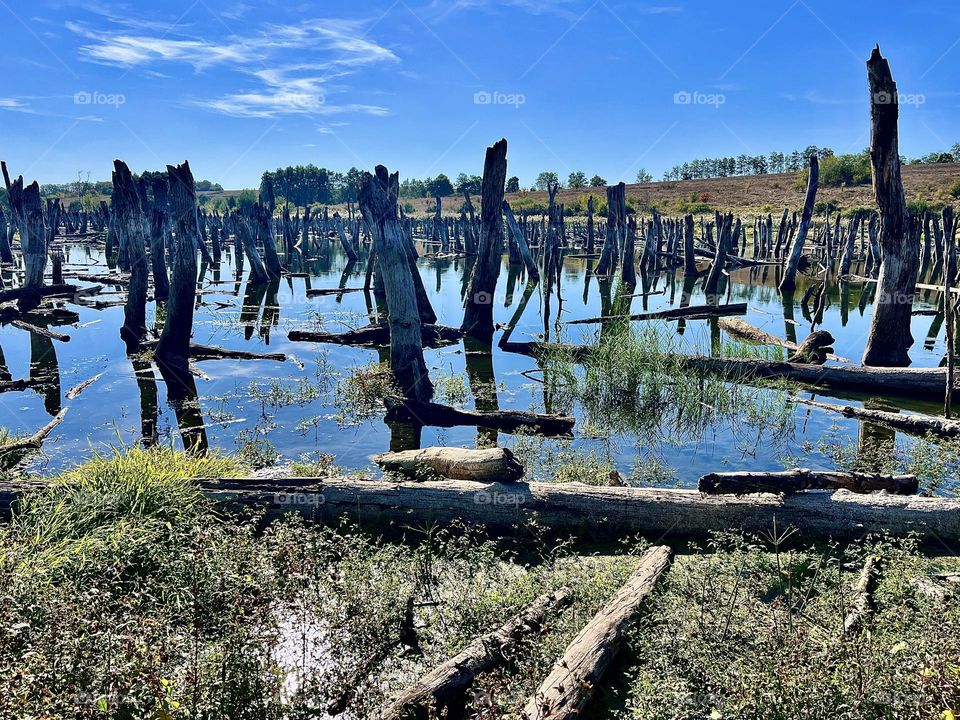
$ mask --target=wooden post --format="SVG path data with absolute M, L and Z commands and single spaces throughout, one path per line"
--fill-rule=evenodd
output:
M 898 91 L 888 64 L 876 46 L 867 64 L 871 103 L 871 160 L 874 192 L 881 216 L 879 241 L 883 254 L 872 318 L 862 361 L 865 365 L 890 366 L 907 366 L 910 362 L 908 351 L 914 341 L 910 329 L 920 248 L 911 240 L 910 223 L 900 171 L 898 140 Z
M 594 205 L 594 199 L 592 193 L 588 198 L 588 203 L 587 207 L 588 211 L 587 224 L 587 235 L 586 254 L 594 254 L 595 242 Z
M 477 253 L 465 300 L 465 311 L 461 329 L 467 336 L 490 343 L 494 334 L 493 311 L 493 302 L 502 259 L 503 233 L 502 207 L 507 164 L 507 141 L 503 139 L 486 149 L 481 202 L 481 228 Z
M 194 385 L 189 369 L 189 352 L 195 302 L 197 278 L 197 247 L 199 233 L 194 179 L 187 161 L 180 166 L 167 166 L 170 195 L 171 222 L 174 233 L 171 250 L 171 263 L 172 269 L 171 290 L 165 323 L 156 350 L 156 357 L 159 368 L 168 385 L 168 395 L 176 399 L 187 396 Z
M 112 176 L 113 190 L 111 207 L 114 215 L 114 224 L 120 243 L 126 245 L 130 268 L 130 278 L 124 310 L 124 323 L 119 334 L 126 344 L 128 355 L 136 352 L 146 334 L 146 322 L 145 311 L 148 282 L 148 261 L 146 255 L 147 231 L 140 193 L 127 165 L 122 160 L 115 160 Z
M 406 397 L 425 402 L 432 397 L 433 389 L 424 359 L 419 311 L 406 246 L 407 240 L 399 221 L 397 209 L 399 183 L 398 174 L 390 175 L 386 167 L 380 165 L 375 168 L 375 175 L 363 172 L 358 193 L 359 206 L 373 237 L 373 245 L 379 259 L 389 310 L 390 338 L 390 359 L 392 371 Z
M 796 289 L 795 277 L 803 252 L 804 243 L 812 220 L 819 180 L 819 160 L 815 154 L 809 158 L 809 176 L 804 205 L 801 218 L 796 237 L 793 242 L 788 260 L 784 269 L 784 274 L 779 287 L 781 293 L 789 292 Z
M 718 233 L 716 254 L 704 286 L 705 295 L 716 295 L 720 278 L 734 237 L 732 225 L 733 217 L 732 213 L 722 217 L 722 224 L 718 217 Z

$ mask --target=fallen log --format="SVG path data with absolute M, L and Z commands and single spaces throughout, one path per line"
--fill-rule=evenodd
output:
M 877 558 L 871 555 L 867 559 L 861 572 L 854 590 L 854 598 L 850 608 L 844 619 L 844 634 L 857 633 L 862 629 L 864 621 L 871 611 L 872 595 L 879 571 Z
M 479 675 L 503 663 L 505 654 L 524 636 L 539 631 L 551 615 L 570 603 L 573 595 L 568 587 L 555 592 L 541 596 L 529 607 L 511 618 L 497 629 L 474 639 L 460 652 L 430 672 L 404 692 L 381 713 L 381 720 L 404 720 L 409 718 L 424 719 L 431 716 L 431 709 L 438 718 L 446 708 L 460 702 L 464 692 Z
M 68 400 L 72 400 L 79 396 L 82 392 L 85 389 L 97 381 L 104 373 L 100 373 L 78 384 L 72 388 L 66 393 L 66 397 Z
M 95 282 L 120 287 L 129 287 L 130 283 L 130 276 L 125 276 L 105 274 L 77 274 L 75 277 L 80 280 L 88 282 Z
M 874 395 L 891 395 L 915 398 L 942 398 L 946 381 L 946 370 L 942 368 L 921 368 L 917 369 L 855 366 L 837 367 L 746 359 L 730 359 L 689 356 L 678 357 L 680 368 L 714 374 L 735 382 L 748 382 L 763 379 L 784 379 L 817 388 L 862 392 Z
M 799 349 L 800 345 L 794 342 L 772 335 L 737 317 L 725 317 L 718 320 L 719 327 L 730 335 L 740 340 L 759 345 L 772 345 L 782 347 L 795 352 Z M 835 361 L 849 363 L 848 359 L 828 353 L 827 358 Z
M 828 355 L 827 350 L 832 350 L 832 344 L 836 341 L 828 331 L 819 330 L 811 333 L 800 344 L 796 350 L 787 358 L 787 362 L 792 363 L 823 365 L 826 361 Z
M 732 382 L 749 383 L 759 380 L 784 379 L 819 389 L 868 393 L 872 395 L 883 395 L 941 400 L 946 386 L 946 368 L 898 368 L 851 366 L 820 366 L 785 362 L 750 359 L 718 358 L 699 356 L 674 356 L 681 370 L 691 370 L 723 377 Z M 560 344 L 535 342 L 501 342 L 500 347 L 505 351 L 541 358 L 553 352 L 561 353 L 572 362 L 584 362 L 595 349 L 589 345 Z
M 393 422 L 410 422 L 424 426 L 443 427 L 470 426 L 488 428 L 510 433 L 520 430 L 527 430 L 548 436 L 571 437 L 575 421 L 574 417 L 539 414 L 526 411 L 510 410 L 486 411 L 465 410 L 435 403 L 388 397 L 383 400 L 387 409 L 386 420 Z
M 585 626 L 571 643 L 525 707 L 521 715 L 524 720 L 570 720 L 583 717 L 582 712 L 595 691 L 600 680 L 619 650 L 625 633 L 670 562 L 670 549 L 665 546 L 655 546 L 645 552 L 637 570 L 606 606 Z
M 22 287 L 0 290 L 0 303 L 18 300 L 39 301 L 42 297 L 71 296 L 80 291 L 79 286 L 68 284 L 58 284 L 40 287 Z
M 390 330 L 388 325 L 371 325 L 366 327 L 341 333 L 333 333 L 295 330 L 289 331 L 288 340 L 297 341 L 363 346 L 385 347 L 390 345 Z M 459 342 L 463 335 L 459 329 L 445 326 L 423 324 L 421 328 L 422 341 L 425 347 L 437 347 Z
M 948 498 L 816 491 L 782 495 L 712 496 L 682 489 L 589 486 L 576 483 L 480 483 L 452 480 L 420 482 L 375 481 L 353 478 L 248 478 L 197 481 L 205 497 L 229 510 L 262 509 L 267 517 L 278 518 L 292 512 L 312 521 L 335 523 L 345 518 L 367 525 L 395 524 L 403 528 L 422 521 L 440 524 L 474 523 L 503 534 L 521 533 L 528 520 L 561 535 L 579 534 L 596 541 L 620 541 L 624 535 L 644 534 L 658 537 L 703 538 L 715 531 L 741 530 L 753 534 L 768 532 L 775 521 L 780 528 L 794 527 L 804 535 L 856 540 L 870 531 L 904 537 L 913 533 L 930 541 L 960 542 L 960 498 Z M 0 483 L 0 513 L 6 514 L 24 488 L 17 481 Z
M 742 495 L 752 493 L 792 493 L 807 490 L 835 490 L 842 489 L 857 493 L 869 493 L 881 491 L 902 495 L 915 495 L 919 490 L 917 478 L 913 475 L 892 475 L 831 471 L 817 471 L 804 468 L 797 468 L 789 471 L 759 472 L 718 472 L 705 474 L 699 479 L 698 488 L 700 492 L 713 495 L 724 494 Z
M 264 353 L 252 351 L 230 349 L 190 342 L 189 347 L 189 356 L 191 360 L 233 359 L 238 360 L 263 360 L 286 361 L 289 357 L 283 353 Z M 142 348 L 155 348 L 159 344 L 156 339 L 142 342 Z
M 0 393 L 7 392 L 20 391 L 39 386 L 43 384 L 46 380 L 39 378 L 23 378 L 25 379 L 9 380 L 0 381 Z
M 877 423 L 904 432 L 916 435 L 923 436 L 931 433 L 939 436 L 948 438 L 960 436 L 960 421 L 932 416 L 908 413 L 898 413 L 869 409 L 846 405 L 838 405 L 820 402 L 800 397 L 791 397 L 791 401 L 824 410 L 837 413 L 846 417 Z
M 363 291 L 363 288 L 324 288 L 320 289 L 310 289 L 306 290 L 306 295 L 308 298 L 338 295 L 346 293 L 358 292 Z
M 473 449 L 446 447 L 432 447 L 423 449 L 383 453 L 372 457 L 376 464 L 385 470 L 410 475 L 415 475 L 425 469 L 448 479 L 494 482 L 515 482 L 524 476 L 524 467 L 515 458 L 512 452 L 505 448 Z
M 64 342 L 69 342 L 71 338 L 65 334 L 56 332 L 49 329 L 34 325 L 20 319 L 13 319 L 10 324 L 21 329 L 31 332 L 44 337 Z
M 283 353 L 267 353 L 239 350 L 235 350 L 200 344 L 191 342 L 189 348 L 190 358 L 194 360 L 226 359 L 247 360 L 266 360 L 285 361 L 289 358 Z
M 0 445 L 0 459 L 6 460 L 10 454 L 16 453 L 26 450 L 39 449 L 46 438 L 63 420 L 69 408 L 63 408 L 59 412 L 51 421 L 30 436 L 20 439 L 15 439 Z
M 701 305 L 651 312 L 635 314 L 627 316 L 604 316 L 567 321 L 568 325 L 601 323 L 610 320 L 619 320 L 628 319 L 632 321 L 686 319 L 700 319 L 732 315 L 742 315 L 747 313 L 747 303 L 735 303 L 731 304 L 711 305 Z

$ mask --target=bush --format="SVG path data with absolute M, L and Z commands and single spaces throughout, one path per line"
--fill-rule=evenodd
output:
M 960 180 L 951 185 L 948 191 L 951 197 L 956 198 L 960 198 Z

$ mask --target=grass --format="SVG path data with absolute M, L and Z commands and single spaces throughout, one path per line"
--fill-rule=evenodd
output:
M 691 372 L 679 363 L 684 351 L 675 333 L 663 323 L 645 323 L 639 326 L 625 322 L 622 326 L 609 325 L 610 333 L 602 336 L 581 367 L 574 363 L 568 352 L 561 348 L 552 351 L 545 364 L 545 377 L 559 405 L 567 412 L 575 403 L 581 406 L 591 427 L 616 433 L 630 432 L 647 441 L 657 441 L 666 437 L 696 439 L 720 423 L 727 423 L 734 431 L 745 428 L 768 433 L 774 439 L 784 438 L 793 428 L 793 418 L 784 389 L 772 384 L 760 387 L 731 383 L 711 375 Z M 719 348 L 721 356 L 731 358 L 759 357 L 770 359 L 780 352 L 744 345 L 728 343 Z
M 492 540 L 467 527 L 406 526 L 394 528 L 389 540 L 348 525 L 316 526 L 292 517 L 263 527 L 256 515 L 222 516 L 201 496 L 189 478 L 242 473 L 236 462 L 224 457 L 195 458 L 162 447 L 96 457 L 27 497 L 11 523 L 0 528 L 0 718 L 304 718 L 322 715 L 337 703 L 353 718 L 369 717 L 405 685 L 544 593 L 562 586 L 573 588 L 574 604 L 509 653 L 503 666 L 479 679 L 467 696 L 473 718 L 514 717 L 574 635 L 630 575 L 647 543 L 631 537 L 598 552 L 547 535 L 533 522 L 516 539 Z M 747 539 L 731 533 L 692 547 L 679 546 L 676 563 L 655 591 L 627 642 L 625 656 L 604 682 L 589 716 L 612 720 L 635 718 L 936 718 L 960 704 L 960 606 L 922 593 L 920 581 L 937 584 L 932 572 L 960 569 L 956 558 L 925 559 L 911 542 L 875 539 L 847 546 L 805 545 L 783 535 Z M 839 631 L 857 573 L 868 553 L 881 555 L 883 572 L 863 634 L 845 635 Z M 304 458 L 306 474 L 331 470 L 330 457 Z M 576 466 L 584 472 L 595 461 L 584 457 Z

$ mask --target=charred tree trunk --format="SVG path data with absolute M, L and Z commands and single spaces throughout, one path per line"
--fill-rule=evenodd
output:
M 511 207 L 508 201 L 503 200 L 503 213 L 506 220 L 507 227 L 513 238 L 519 250 L 523 262 L 530 280 L 539 281 L 539 272 L 535 261 L 531 253 L 523 233 L 517 222 Z
M 115 159 L 113 177 L 112 211 L 119 242 L 126 245 L 130 266 L 130 275 L 124 314 L 124 323 L 119 334 L 126 344 L 128 355 L 137 351 L 146 334 L 146 303 L 148 284 L 148 263 L 146 255 L 147 229 L 140 194 L 128 166 L 123 162 Z
M 172 267 L 171 290 L 164 327 L 156 349 L 156 359 L 161 372 L 168 384 L 168 396 L 175 399 L 186 396 L 194 385 L 189 369 L 190 348 L 197 280 L 197 264 L 196 249 L 199 238 L 195 184 L 189 165 L 186 161 L 181 166 L 167 166 L 170 195 L 171 220 L 174 233 L 171 251 L 171 263 Z
M 154 201 L 150 213 L 150 252 L 152 269 L 154 281 L 154 298 L 158 301 L 165 301 L 169 296 L 169 282 L 166 264 L 166 246 L 169 233 L 168 184 L 166 178 L 158 178 L 153 181 L 152 186 Z
M 391 369 L 406 397 L 427 402 L 432 397 L 433 388 L 424 359 L 419 311 L 407 250 L 407 240 L 399 221 L 397 210 L 397 200 L 399 181 L 397 174 L 390 175 L 384 166 L 377 166 L 375 175 L 364 173 L 361 180 L 358 199 L 361 210 L 374 239 L 374 247 L 380 262 L 389 310 Z
M 816 155 L 812 155 L 809 160 L 809 174 L 805 200 L 799 227 L 791 248 L 789 258 L 784 269 L 784 275 L 779 287 L 781 293 L 789 292 L 796 289 L 796 275 L 803 252 L 803 247 L 811 222 L 814 210 L 819 181 L 819 161 Z
M 39 184 L 35 181 L 25 188 L 22 175 L 11 183 L 5 161 L 2 168 L 9 203 L 20 235 L 25 271 L 24 287 L 42 288 L 47 255 L 47 232 L 44 215 L 44 209 L 40 194 Z
M 871 102 L 871 160 L 874 192 L 881 216 L 879 243 L 883 254 L 870 328 L 862 360 L 865 365 L 890 366 L 908 366 L 910 361 L 908 352 L 913 343 L 910 326 L 919 258 L 919 246 L 911 241 L 910 223 L 900 171 L 898 140 L 898 90 L 886 59 L 882 57 L 877 45 L 867 63 Z
M 699 273 L 696 263 L 694 247 L 694 219 L 692 214 L 687 214 L 684 219 L 684 275 L 687 277 L 696 277 Z
M 622 198 L 625 207 L 625 185 L 621 182 L 618 186 L 607 186 L 607 198 L 608 216 L 605 230 L 604 245 L 601 251 L 601 256 L 595 271 L 596 275 L 608 276 L 612 274 L 620 246 L 620 236 L 624 229 L 619 210 Z
M 494 332 L 493 313 L 493 302 L 501 264 L 503 244 L 503 228 L 502 207 L 507 164 L 507 140 L 501 140 L 486 150 L 482 189 L 481 228 L 477 255 L 465 300 L 465 310 L 462 329 L 465 334 L 488 343 L 492 341 Z

